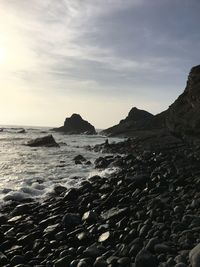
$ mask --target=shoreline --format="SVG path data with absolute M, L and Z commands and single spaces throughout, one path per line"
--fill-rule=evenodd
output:
M 200 241 L 199 191 L 200 187 L 199 179 L 200 169 L 199 165 L 200 151 L 185 145 L 180 145 L 166 149 L 162 148 L 154 150 L 133 150 L 133 145 L 129 139 L 119 144 L 109 145 L 109 150 L 114 152 L 114 156 L 100 157 L 96 162 L 96 167 L 104 169 L 108 166 L 120 167 L 119 172 L 112 174 L 107 178 L 102 178 L 98 176 L 93 176 L 87 181 L 82 182 L 81 188 L 72 188 L 68 190 L 62 186 L 55 188 L 53 194 L 41 202 L 34 201 L 28 202 L 13 202 L 1 208 L 0 223 L 1 242 L 0 247 L 0 266 L 25 266 L 56 267 L 65 266 L 76 267 L 92 266 L 143 267 L 150 266 L 154 267 L 189 266 L 189 253 Z M 117 154 L 117 150 L 121 153 L 127 146 L 134 151 L 131 155 L 129 149 L 127 155 Z M 107 149 L 104 144 L 98 149 Z

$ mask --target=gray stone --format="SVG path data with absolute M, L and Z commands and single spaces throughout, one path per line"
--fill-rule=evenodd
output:
M 192 249 L 189 254 L 189 259 L 192 267 L 199 267 L 200 265 L 200 243 Z

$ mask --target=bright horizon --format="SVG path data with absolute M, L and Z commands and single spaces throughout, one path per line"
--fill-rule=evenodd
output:
M 200 20 L 199 14 L 200 8 L 200 2 L 196 0 L 170 0 L 166 1 L 154 0 L 150 1 L 146 0 L 62 0 L 58 1 L 48 0 L 0 0 L 0 88 L 1 92 L 0 105 L 0 125 L 13 125 L 54 127 L 62 125 L 66 117 L 70 117 L 74 113 L 78 113 L 98 129 L 104 129 L 116 124 L 122 119 L 126 117 L 131 108 L 135 106 L 155 114 L 162 112 L 183 92 L 190 69 L 194 66 L 200 64 L 200 33 L 198 27 Z

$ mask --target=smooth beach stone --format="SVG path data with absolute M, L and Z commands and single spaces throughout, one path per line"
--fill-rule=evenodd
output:
M 1 225 L 6 223 L 8 219 L 7 216 L 4 215 L 0 213 L 0 225 Z
M 65 194 L 63 198 L 65 201 L 73 201 L 77 199 L 79 195 L 78 190 L 74 188 L 72 188 L 68 190 Z
M 92 224 L 97 222 L 98 220 L 98 216 L 96 212 L 94 211 L 88 211 L 84 213 L 82 217 L 82 221 L 87 221 L 85 222 L 90 223 Z
M 108 265 L 105 259 L 105 257 L 97 257 L 93 265 L 95 267 L 107 267 Z
M 146 246 L 146 249 L 150 251 L 150 252 L 154 252 L 154 246 L 158 244 L 159 244 L 160 240 L 156 237 L 152 238 L 148 241 L 148 242 Z
M 158 267 L 158 262 L 157 258 L 148 251 L 144 249 L 140 251 L 137 255 L 135 259 L 135 267 Z
M 168 245 L 164 244 L 155 244 L 154 249 L 155 252 L 158 253 L 166 253 L 171 251 L 171 249 Z
M 192 267 L 199 267 L 200 265 L 200 243 L 194 247 L 190 252 L 189 255 L 189 259 Z
M 1 251 L 0 254 L 0 265 L 2 265 L 2 266 L 6 264 L 8 261 L 6 254 L 5 256 Z
M 15 255 L 11 260 L 11 262 L 10 260 L 11 264 L 15 266 L 16 265 L 20 264 L 24 264 L 25 262 L 25 260 L 23 256 L 19 255 Z
M 180 263 L 182 262 L 178 263 L 173 267 L 186 267 L 188 266 L 184 263 Z
M 120 267 L 129 267 L 130 263 L 130 258 L 126 257 L 122 257 L 124 258 L 120 258 L 117 262 L 118 263 Z
M 83 255 L 87 257 L 97 258 L 98 257 L 102 255 L 102 254 L 101 250 L 96 246 L 95 245 L 91 246 L 87 248 L 83 251 Z
M 55 264 L 54 262 L 54 267 L 65 267 L 69 265 L 71 261 L 71 257 L 67 256 L 65 257 L 64 257 L 60 259 L 56 260 Z
M 86 261 L 82 260 L 78 262 L 80 263 L 77 264 L 77 267 L 89 267 L 88 263 Z
M 108 232 L 103 233 L 99 236 L 98 241 L 103 243 L 104 242 L 110 239 L 111 235 L 110 231 L 106 231 Z
M 66 213 L 63 217 L 62 222 L 63 226 L 67 229 L 70 228 L 68 229 L 72 229 L 79 225 L 81 222 L 81 216 L 79 214 L 75 213 Z
M 83 243 L 87 244 L 87 243 L 90 239 L 90 235 L 86 232 L 82 232 L 78 234 L 77 237 L 80 242 Z
M 121 220 L 121 217 L 125 216 L 128 212 L 129 209 L 126 207 L 127 208 L 123 208 L 113 207 L 115 208 L 111 208 L 111 209 L 106 211 L 101 214 L 102 218 L 106 220 L 113 218 L 117 218 L 115 219 L 120 218 Z

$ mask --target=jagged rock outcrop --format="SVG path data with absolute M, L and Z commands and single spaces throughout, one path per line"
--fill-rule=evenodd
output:
M 196 138 L 200 139 L 200 65 L 199 65 L 192 68 L 190 72 L 185 90 L 169 108 L 161 113 L 154 116 L 148 112 L 134 108 L 130 112 L 127 118 L 123 120 L 118 124 L 103 131 L 100 133 L 110 136 L 123 136 L 127 137 L 134 136 L 146 136 L 154 134 L 163 135 L 163 133 L 171 134 L 181 138 L 189 139 Z
M 200 65 L 199 65 L 192 68 L 189 74 L 187 84 L 185 90 L 169 108 L 166 112 L 165 117 L 166 115 L 166 125 L 170 132 L 174 134 L 183 138 L 192 137 L 196 137 L 200 138 Z
M 96 134 L 96 131 L 93 125 L 92 125 L 88 122 L 82 119 L 82 117 L 78 114 L 71 114 L 73 115 L 69 118 L 66 118 L 64 124 L 64 126 L 58 128 L 54 128 L 53 130 L 59 132 L 63 132 L 67 134 Z
M 143 132 L 148 131 L 154 129 L 160 129 L 162 124 L 161 121 L 163 120 L 160 115 L 156 120 L 154 115 L 144 110 L 141 110 L 135 107 L 133 108 L 132 108 L 128 115 L 125 119 L 120 121 L 120 123 L 101 132 L 101 134 L 103 134 L 109 136 L 131 136 L 140 134 Z

